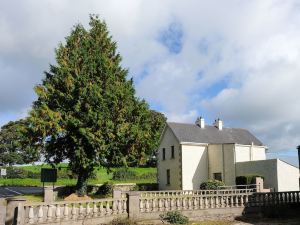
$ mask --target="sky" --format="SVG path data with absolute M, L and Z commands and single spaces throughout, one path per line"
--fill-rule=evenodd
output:
M 118 44 L 118 50 L 123 58 L 122 65 L 129 69 L 129 77 L 133 78 L 138 97 L 143 98 L 148 102 L 151 108 L 162 112 L 168 117 L 168 121 L 194 123 L 198 116 L 204 117 L 207 124 L 211 124 L 217 118 L 223 119 L 225 127 L 238 127 L 248 129 L 268 147 L 268 158 L 280 158 L 296 165 L 298 164 L 296 146 L 300 145 L 299 133 L 300 129 L 300 2 L 291 0 L 282 1 L 276 0 L 229 0 L 225 1 L 213 0 L 208 1 L 194 0 L 88 0 L 84 1 L 74 0 L 0 0 L 0 127 L 9 121 L 26 117 L 36 96 L 33 90 L 34 85 L 41 83 L 45 71 L 49 70 L 49 64 L 55 64 L 55 49 L 69 34 L 75 24 L 81 23 L 88 29 L 89 14 L 96 14 L 107 23 L 110 33 Z

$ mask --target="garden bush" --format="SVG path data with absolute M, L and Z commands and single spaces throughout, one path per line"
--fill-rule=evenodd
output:
M 185 216 L 180 213 L 181 212 L 175 211 L 171 211 L 173 212 L 168 212 L 165 214 L 161 214 L 160 217 L 162 220 L 166 221 L 171 224 L 187 224 L 189 221 L 188 217 Z
M 107 196 L 112 196 L 113 188 L 113 184 L 110 182 L 105 182 L 104 184 L 100 186 L 96 193 L 96 195 Z
M 203 190 L 213 190 L 220 189 L 220 187 L 225 185 L 224 182 L 216 180 L 207 180 L 209 181 L 202 182 L 200 186 L 200 189 Z
M 128 169 L 126 168 L 123 168 L 119 169 L 113 172 L 113 176 L 112 179 L 115 180 L 132 180 L 137 178 L 138 177 L 136 172 Z
M 262 177 L 263 180 L 264 178 L 264 177 L 258 174 L 247 174 L 243 176 L 240 176 L 236 177 L 236 185 L 248 185 L 255 184 L 255 178 L 258 177 Z
M 6 170 L 7 170 L 7 174 L 6 178 L 10 179 L 10 178 L 14 179 L 18 178 L 23 179 L 28 177 L 28 173 L 27 171 L 20 168 L 12 167 L 7 167 Z

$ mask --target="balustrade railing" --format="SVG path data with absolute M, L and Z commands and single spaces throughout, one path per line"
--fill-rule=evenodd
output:
M 77 220 L 89 218 L 105 217 L 105 216 L 125 214 L 127 213 L 127 198 L 121 198 L 119 199 L 105 199 L 85 201 L 71 201 L 63 202 L 41 203 L 29 203 L 24 205 L 25 220 L 25 224 L 36 224 L 54 222 L 73 220 Z
M 250 206 L 270 206 L 275 205 L 294 204 L 299 204 L 300 202 L 300 192 L 298 191 L 292 191 L 288 192 L 278 192 L 260 193 L 256 193 L 252 195 L 249 201 Z
M 200 195 L 212 195 L 210 194 L 218 195 L 237 194 L 250 194 L 255 192 L 256 190 L 255 188 L 251 188 L 249 189 L 228 189 L 208 190 L 182 190 L 178 191 L 174 190 L 166 191 L 141 191 L 140 194 L 141 197 L 163 197 L 180 196 L 185 195 L 183 196 Z
M 214 194 L 200 195 L 187 195 L 164 197 L 160 196 L 144 197 L 140 197 L 139 207 L 141 212 L 153 212 L 160 211 L 185 210 L 212 209 L 215 208 L 240 207 L 244 207 L 248 203 L 249 199 L 249 193 L 241 193 L 237 194 L 222 194 L 218 195 Z

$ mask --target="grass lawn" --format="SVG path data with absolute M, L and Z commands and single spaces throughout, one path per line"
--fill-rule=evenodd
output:
M 119 183 L 157 183 L 156 178 L 140 179 L 128 180 L 120 181 L 112 180 L 112 172 L 108 173 L 106 169 L 102 168 L 96 168 L 95 173 L 96 171 L 96 179 L 89 180 L 89 184 L 101 184 L 106 182 Z M 0 178 L 0 185 L 11 186 L 40 186 L 44 185 L 40 181 L 40 179 L 27 178 L 23 179 L 15 179 L 17 178 L 12 179 Z M 139 176 L 146 174 L 152 173 L 156 173 L 156 168 L 128 168 L 135 172 Z M 33 166 L 26 166 L 18 167 L 24 170 L 30 171 L 34 173 L 40 173 L 41 168 L 51 168 L 47 165 L 35 165 Z M 69 179 L 65 178 L 63 179 L 58 179 L 56 185 L 60 186 L 61 185 L 75 185 L 77 181 L 76 179 Z M 58 164 L 58 170 L 67 170 L 67 164 Z M 117 170 L 113 168 L 112 171 Z

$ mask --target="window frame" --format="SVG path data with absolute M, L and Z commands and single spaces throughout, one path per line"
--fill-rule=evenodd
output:
M 170 183 L 171 179 L 170 169 L 167 169 L 166 172 L 166 177 L 167 179 L 166 184 L 167 186 L 170 185 L 171 181 Z
M 162 148 L 162 159 L 163 161 L 166 160 L 166 152 L 165 148 Z
M 216 172 L 218 173 L 213 173 L 213 178 L 214 180 L 223 181 L 223 177 L 221 172 Z M 219 178 L 221 179 L 216 179 Z
M 173 146 L 171 146 L 171 159 L 175 159 L 175 147 Z

